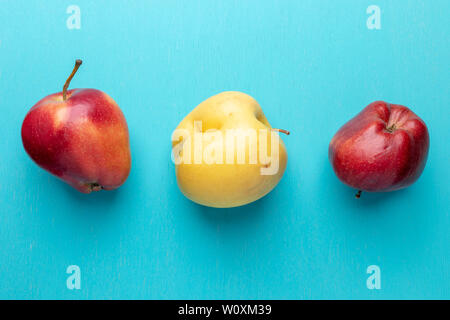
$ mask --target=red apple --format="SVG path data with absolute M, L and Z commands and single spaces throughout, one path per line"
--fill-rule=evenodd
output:
M 332 139 L 329 146 L 329 159 L 338 178 L 346 184 L 359 190 L 357 198 L 362 191 L 381 192 L 402 189 L 412 184 L 419 178 L 426 164 L 429 146 L 429 135 L 425 123 L 418 116 L 405 106 L 391 104 L 381 101 L 377 101 L 370 104 L 357 115 L 343 126 L 339 130 Z
M 129 175 L 131 164 L 128 129 L 124 116 L 115 101 L 104 92 L 94 89 L 75 89 L 67 91 L 70 81 L 83 61 L 77 60 L 73 71 L 67 80 L 62 91 L 45 97 L 32 107 L 25 117 L 22 127 L 22 139 L 25 150 L 29 155 L 39 166 L 53 174 L 83 193 L 88 193 L 102 189 L 109 190 L 117 188 L 123 184 Z

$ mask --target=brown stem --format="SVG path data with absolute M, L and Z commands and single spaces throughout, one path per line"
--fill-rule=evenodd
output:
M 290 132 L 286 130 L 283 129 L 273 128 L 273 130 L 279 132 L 283 133 L 287 135 L 290 135 Z
M 395 131 L 396 127 L 395 124 L 393 124 L 389 127 L 385 129 L 390 133 L 393 133 L 391 132 Z
M 66 99 L 66 93 L 70 83 L 75 74 L 82 63 L 82 60 L 78 59 L 77 59 L 75 63 L 75 64 L 74 68 L 72 72 L 66 81 L 63 88 L 63 101 L 67 100 Z
M 363 190 L 359 190 L 356 194 L 355 196 L 358 200 L 360 198 L 362 191 Z

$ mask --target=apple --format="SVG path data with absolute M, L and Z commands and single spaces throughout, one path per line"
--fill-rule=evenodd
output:
M 23 145 L 29 156 L 41 167 L 64 181 L 81 192 L 86 193 L 103 189 L 108 190 L 116 189 L 124 183 L 130 173 L 131 161 L 128 128 L 125 118 L 115 101 L 104 92 L 94 89 L 77 89 L 67 90 L 70 82 L 81 64 L 82 60 L 77 60 L 74 69 L 64 85 L 62 92 L 52 94 L 42 99 L 30 109 L 23 122 L 21 130 Z
M 429 146 L 429 136 L 427 127 L 422 119 L 405 106 L 392 104 L 382 101 L 377 101 L 370 104 L 351 120 L 341 127 L 331 140 L 329 147 L 329 159 L 338 178 L 347 185 L 359 190 L 355 197 L 359 198 L 361 191 L 378 192 L 393 191 L 407 187 L 414 183 L 420 176 L 426 164 Z
M 241 206 L 257 200 L 270 192 L 278 183 L 282 177 L 287 163 L 287 153 L 284 145 L 279 135 L 279 131 L 289 135 L 288 131 L 271 127 L 257 101 L 248 95 L 240 92 L 222 92 L 202 102 L 182 120 L 172 135 L 173 156 L 177 181 L 180 190 L 189 199 L 199 204 L 211 207 L 222 208 Z

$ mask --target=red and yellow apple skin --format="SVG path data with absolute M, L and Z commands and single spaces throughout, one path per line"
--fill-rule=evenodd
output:
M 122 185 L 128 177 L 131 166 L 131 159 L 127 123 L 120 109 L 113 99 L 103 92 L 95 89 L 74 89 L 66 92 L 67 96 L 64 102 L 62 92 L 50 95 L 44 98 L 31 108 L 24 120 L 21 131 L 24 148 L 31 158 L 41 167 L 69 184 L 81 192 L 86 193 L 103 189 L 108 190 L 115 189 Z
M 376 101 L 367 106 L 356 116 L 339 129 L 331 141 L 329 148 L 329 159 L 338 178 L 347 185 L 362 191 L 381 192 L 398 190 L 409 186 L 419 178 L 426 164 L 429 146 L 429 135 L 425 123 L 418 116 L 405 106 L 391 104 L 381 101 Z

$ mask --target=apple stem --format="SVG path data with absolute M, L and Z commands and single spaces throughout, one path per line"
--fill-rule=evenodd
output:
M 74 68 L 72 72 L 66 81 L 63 88 L 63 101 L 67 100 L 66 99 L 66 93 L 70 83 L 75 74 L 82 63 L 82 60 L 78 59 L 77 59 L 75 63 L 75 64 Z
M 279 132 L 283 133 L 287 135 L 290 135 L 290 132 L 286 130 L 283 129 L 273 128 L 273 130 Z
M 360 190 L 356 193 L 355 197 L 358 199 L 361 197 L 362 190 Z
M 395 124 L 392 124 L 391 126 L 386 129 L 389 133 L 392 133 L 396 128 Z

